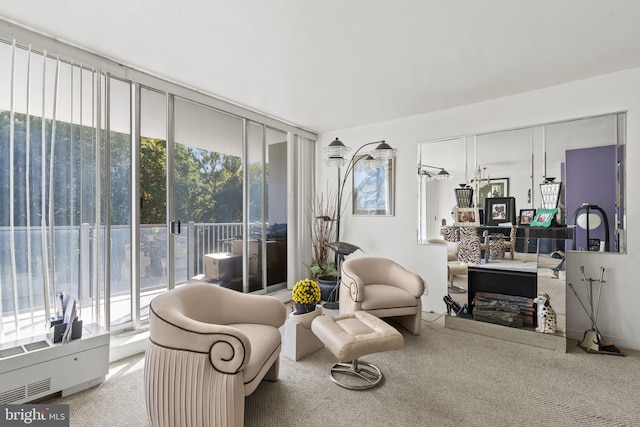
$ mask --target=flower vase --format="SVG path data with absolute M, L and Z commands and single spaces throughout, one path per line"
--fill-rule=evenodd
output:
M 320 275 L 316 280 L 321 290 L 321 300 L 327 302 L 333 302 L 338 300 L 338 294 L 339 288 L 336 286 L 338 282 L 338 277 L 329 275 Z
M 295 303 L 295 314 L 299 315 L 307 313 L 312 312 L 314 311 L 316 307 L 316 303 L 309 304 L 305 304 Z

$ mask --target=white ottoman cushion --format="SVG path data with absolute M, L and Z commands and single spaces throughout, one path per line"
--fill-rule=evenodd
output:
M 351 361 L 365 355 L 384 351 L 402 349 L 404 342 L 402 334 L 382 320 L 364 311 L 358 311 L 352 313 L 336 316 L 320 316 L 313 320 L 311 327 L 313 332 L 340 361 Z

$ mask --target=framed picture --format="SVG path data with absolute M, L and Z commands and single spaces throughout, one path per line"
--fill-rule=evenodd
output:
M 490 179 L 489 183 L 483 187 L 478 188 L 478 207 L 485 207 L 485 199 L 492 197 L 509 197 L 509 178 L 497 178 L 495 179 Z
M 535 227 L 547 227 L 551 226 L 556 215 L 558 210 L 556 207 L 552 209 L 538 209 L 535 216 L 530 225 L 530 226 Z
M 395 183 L 395 159 L 371 160 L 361 160 L 355 161 L 352 172 L 353 182 L 353 215 L 375 215 L 390 216 L 394 215 Z
M 536 212 L 536 209 L 520 209 L 519 213 L 518 224 L 520 226 L 529 226 L 533 220 L 535 216 Z
M 478 208 L 460 208 L 456 207 L 453 212 L 454 214 L 455 226 L 476 226 L 480 225 L 480 213 Z
M 485 199 L 485 225 L 496 226 L 502 223 L 509 222 L 514 225 L 515 221 L 515 197 L 491 197 Z

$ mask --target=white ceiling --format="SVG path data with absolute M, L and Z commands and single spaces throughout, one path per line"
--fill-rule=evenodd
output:
M 640 66 L 640 0 L 404 0 L 400 1 L 382 0 L 112 0 L 105 2 L 82 0 L 25 0 L 1 2 L 0 17 L 138 68 L 317 132 L 325 132 L 429 112 Z

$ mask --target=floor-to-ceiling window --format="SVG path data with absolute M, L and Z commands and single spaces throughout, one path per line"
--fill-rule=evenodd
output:
M 98 196 L 105 177 L 105 145 L 100 142 L 102 121 L 97 112 L 104 97 L 104 76 L 96 71 L 15 42 L 3 40 L 0 45 L 0 311 L 3 317 L 0 326 L 0 342 L 44 332 L 46 319 L 57 314 L 55 300 L 58 292 L 68 292 L 77 298 L 82 316 L 88 321 L 98 321 L 104 314 L 99 296 L 104 292 L 104 198 Z
M 167 224 L 167 94 L 144 87 L 140 89 L 139 136 L 138 150 L 139 154 L 138 192 L 139 226 L 139 247 L 138 280 L 140 300 L 139 312 L 140 322 L 148 319 L 148 306 L 152 298 L 167 288 L 168 231 Z
M 143 75 L 138 83 L 126 71 L 118 75 L 116 64 L 95 58 L 109 73 L 72 59 L 74 48 L 67 48 L 65 57 L 0 35 L 0 313 L 0 343 L 46 332 L 46 318 L 56 315 L 55 295 L 66 291 L 78 299 L 82 320 L 115 329 L 136 328 L 148 317 L 148 303 L 158 293 L 198 277 L 236 290 L 265 292 L 275 286 L 286 287 L 288 253 L 295 258 L 300 251 L 291 251 L 292 246 L 304 245 L 303 218 L 296 206 L 296 217 L 288 210 L 292 202 L 302 206 L 313 186 L 297 187 L 307 179 L 289 179 L 291 159 L 296 159 L 298 132 L 309 138 L 312 134 L 161 80 Z M 223 270 L 207 269 L 207 256 L 231 258 Z M 286 191 L 295 182 L 296 192 Z M 33 36 L 47 46 L 47 39 Z M 313 162 L 306 154 L 304 162 Z

